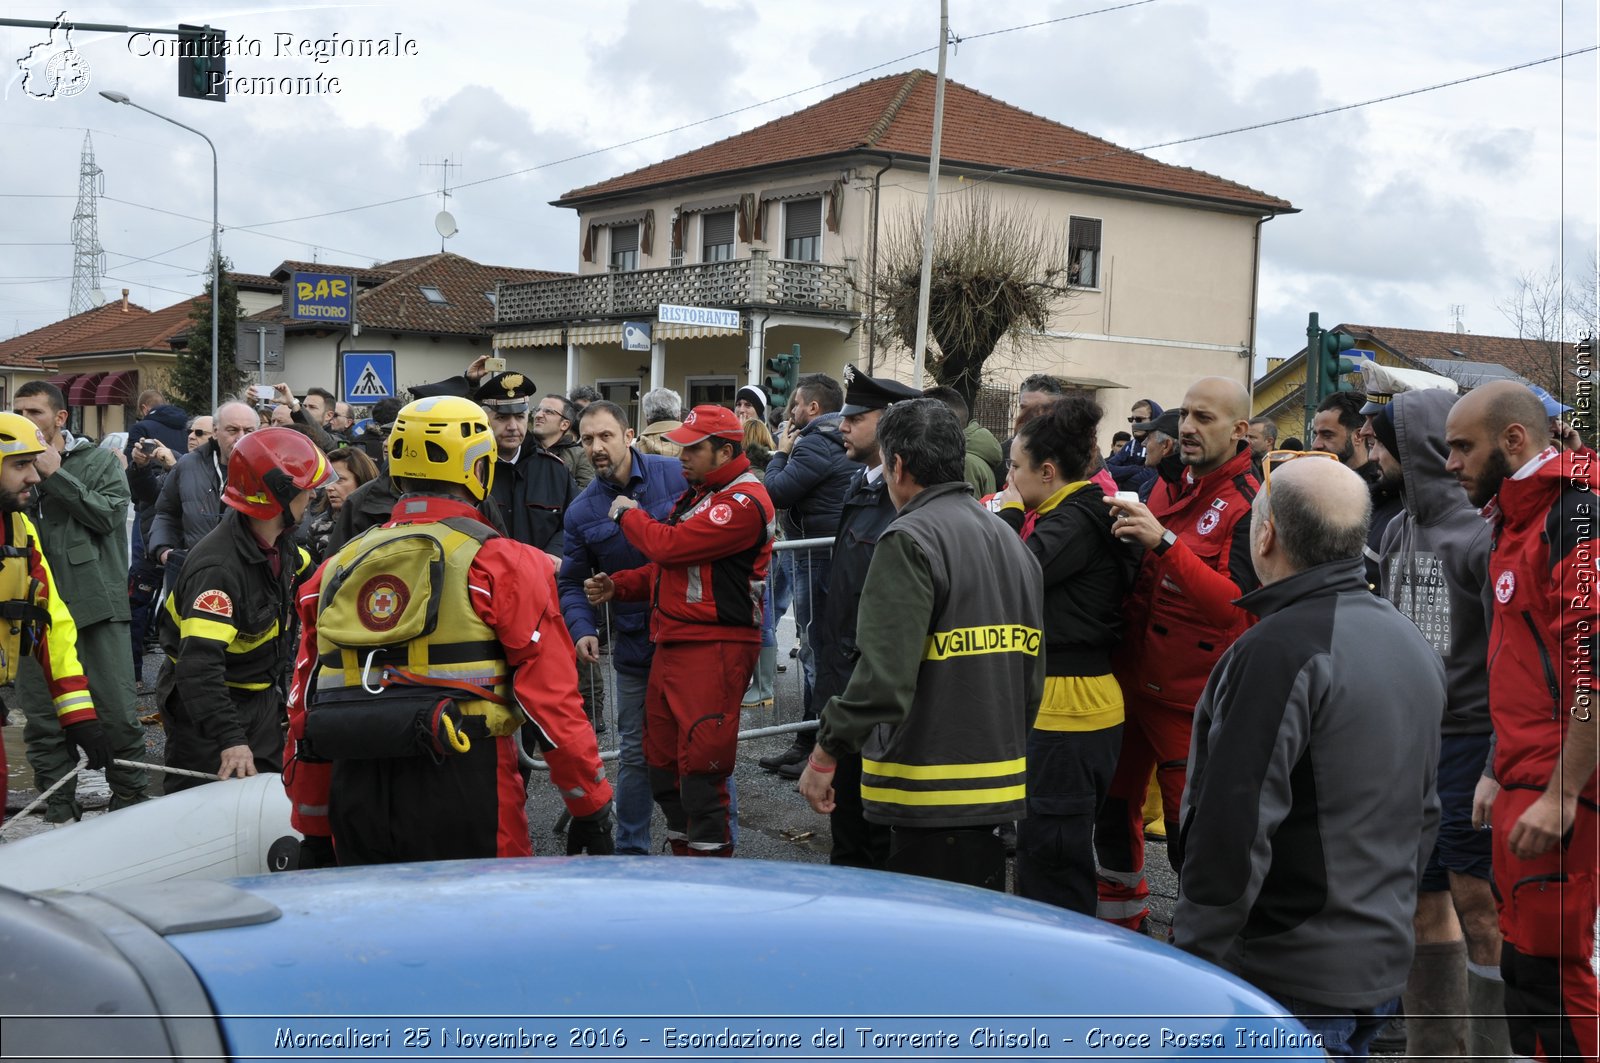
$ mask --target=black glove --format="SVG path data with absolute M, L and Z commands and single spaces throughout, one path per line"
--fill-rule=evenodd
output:
M 593 855 L 615 855 L 615 846 L 612 834 L 612 804 L 608 801 L 601 809 L 585 817 L 575 817 L 569 826 L 567 834 L 567 856 L 585 854 Z
M 80 750 L 88 757 L 88 768 L 99 770 L 107 767 L 112 757 L 112 750 L 99 721 L 92 718 L 64 726 L 63 733 L 68 745 L 68 750 L 73 760 L 77 761 L 77 751 Z
M 338 866 L 331 837 L 308 835 L 300 842 L 297 869 L 312 869 Z

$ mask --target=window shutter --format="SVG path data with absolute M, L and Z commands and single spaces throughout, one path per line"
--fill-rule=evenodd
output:
M 703 241 L 706 246 L 735 243 L 735 216 L 733 211 L 703 215 Z
M 1069 224 L 1069 247 L 1074 252 L 1080 250 L 1099 251 L 1101 243 L 1101 220 L 1095 219 L 1072 217 Z
M 636 251 L 639 245 L 639 225 L 618 226 L 611 228 L 610 251 L 614 254 L 619 252 Z
M 821 198 L 785 202 L 785 240 L 791 240 L 812 237 L 820 237 L 822 228 Z

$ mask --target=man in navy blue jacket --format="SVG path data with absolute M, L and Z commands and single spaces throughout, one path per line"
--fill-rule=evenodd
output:
M 600 662 L 600 622 L 582 587 L 589 576 L 641 567 L 648 561 L 631 545 L 607 513 L 619 494 L 634 500 L 655 519 L 664 520 L 687 485 L 677 458 L 639 453 L 631 444 L 634 436 L 623 410 L 611 401 L 597 400 L 585 407 L 578 422 L 581 444 L 597 475 L 569 506 L 565 516 L 564 558 L 558 577 L 562 611 L 581 661 Z M 643 752 L 644 696 L 654 647 L 649 636 L 649 602 L 609 602 L 609 634 L 614 663 L 620 755 L 615 790 L 615 839 L 617 854 L 648 854 L 653 801 Z
M 799 377 L 790 405 L 790 422 L 779 441 L 767 469 L 764 485 L 775 507 L 784 512 L 784 533 L 790 539 L 833 538 L 838 530 L 841 508 L 855 475 L 864 466 L 848 458 L 840 429 L 844 392 L 838 381 L 820 372 Z M 793 597 L 797 632 L 802 638 L 803 719 L 817 719 L 812 694 L 815 681 L 815 658 L 807 632 L 812 618 L 825 615 L 830 563 L 827 551 L 800 551 L 794 558 Z M 797 779 L 815 740 L 814 731 L 797 733 L 795 742 L 781 754 L 760 758 L 760 767 Z

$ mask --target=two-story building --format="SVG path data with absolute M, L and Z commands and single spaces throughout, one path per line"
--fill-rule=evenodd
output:
M 800 345 L 803 371 L 839 373 L 846 362 L 909 380 L 912 352 L 884 342 L 883 325 L 862 312 L 871 305 L 880 245 L 891 224 L 926 204 L 935 76 L 915 70 L 867 81 L 810 107 L 721 141 L 568 193 L 554 203 L 577 212 L 578 275 L 505 286 L 495 309 L 495 345 L 540 381 L 556 373 L 624 401 L 641 387 L 669 385 L 691 402 L 730 402 L 738 385 L 763 379 L 765 358 Z M 941 155 L 940 192 L 960 196 L 980 185 L 999 207 L 1017 209 L 1063 236 L 1075 287 L 1029 354 L 1001 351 L 986 366 L 986 391 L 998 392 L 1005 407 L 1023 375 L 1046 371 L 1095 393 L 1112 413 L 1144 395 L 1171 404 L 1196 377 L 1215 374 L 1250 382 L 1262 222 L 1295 209 L 1284 200 L 1213 175 L 1157 161 L 947 81 Z M 736 313 L 670 323 L 656 321 L 661 304 L 728 310 Z M 653 324 L 646 351 L 625 343 L 643 336 L 627 323 Z

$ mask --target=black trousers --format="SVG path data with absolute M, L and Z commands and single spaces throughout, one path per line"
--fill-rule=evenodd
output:
M 861 796 L 861 757 L 858 753 L 839 755 L 833 779 L 835 807 L 830 816 L 832 843 L 830 861 L 831 865 L 883 869 L 887 863 L 890 849 L 890 827 L 865 820 Z
M 1095 820 L 1110 787 L 1120 753 L 1122 725 L 1091 731 L 1065 731 L 1031 730 L 1027 746 L 1027 816 L 1018 824 L 1017 894 L 1092 916 L 1097 910 L 1097 886 L 1094 841 Z
M 996 833 L 999 823 L 981 826 L 922 828 L 895 826 L 890 827 L 890 851 L 884 870 L 980 887 L 1003 892 L 1006 884 L 1005 846 Z

